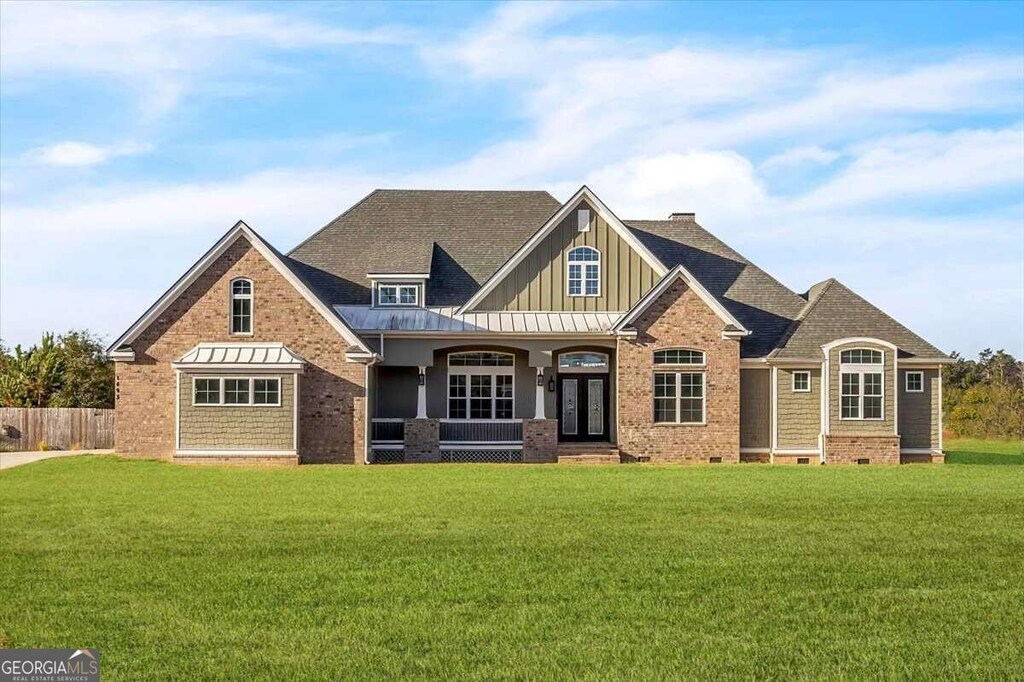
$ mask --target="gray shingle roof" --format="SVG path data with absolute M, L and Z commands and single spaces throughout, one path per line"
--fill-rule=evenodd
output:
M 691 216 L 677 219 L 657 221 L 643 220 L 624 220 L 625 224 L 667 268 L 683 264 L 752 334 L 741 342 L 742 357 L 760 357 L 772 350 L 807 302 L 703 228 Z
M 456 305 L 465 302 L 561 205 L 546 191 L 476 191 L 376 190 L 291 251 L 288 256 L 302 266 L 303 276 L 337 304 L 367 304 L 371 301 L 367 273 L 431 273 L 426 296 L 427 305 Z
M 371 299 L 367 273 L 430 273 L 426 297 L 427 306 L 458 306 L 470 298 L 485 280 L 500 268 L 562 205 L 544 191 L 478 191 L 376 190 L 281 258 L 329 306 L 368 305 Z M 794 293 L 699 225 L 690 213 L 670 220 L 628 220 L 622 221 L 668 269 L 682 264 L 752 333 L 741 342 L 742 357 L 762 357 L 771 353 L 780 358 L 818 358 L 823 343 L 849 336 L 872 336 L 894 342 L 903 352 L 922 357 L 945 358 L 941 352 L 833 279 L 815 285 L 803 296 Z
M 862 336 L 882 339 L 898 346 L 901 357 L 912 356 L 928 358 L 946 358 L 945 354 L 836 280 L 829 279 L 812 286 L 805 296 L 808 300 L 804 309 L 780 342 L 780 348 L 773 356 L 781 359 L 792 358 L 821 358 L 821 345 L 842 338 Z

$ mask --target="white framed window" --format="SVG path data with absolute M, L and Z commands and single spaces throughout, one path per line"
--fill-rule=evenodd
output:
M 194 406 L 281 406 L 280 377 L 193 377 L 192 393 Z
M 577 222 L 578 232 L 586 232 L 590 231 L 590 219 L 591 213 L 589 209 L 585 208 L 580 208 L 577 212 Z
M 845 420 L 882 420 L 884 416 L 884 391 L 883 372 L 842 372 L 841 379 L 841 418 Z
M 391 284 L 379 284 L 377 290 L 377 305 L 393 305 L 414 306 L 418 306 L 419 285 Z
M 470 420 L 486 420 L 509 419 L 514 418 L 515 368 L 514 356 L 506 353 L 481 351 L 448 354 L 448 403 L 447 414 L 449 419 Z
M 235 335 L 253 335 L 253 284 L 251 280 L 243 278 L 238 278 L 231 281 L 230 286 L 230 334 Z
M 884 420 L 884 353 L 879 350 L 862 348 L 840 351 L 840 419 L 845 420 Z
M 600 253 L 597 249 L 587 246 L 575 247 L 567 253 L 567 294 L 572 297 L 579 296 L 595 297 L 600 295 L 600 282 L 601 272 Z
M 808 371 L 794 371 L 792 374 L 792 392 L 811 392 L 811 373 Z
M 697 365 L 701 366 L 705 365 L 705 355 L 703 351 L 691 349 L 663 349 L 654 352 L 653 359 L 655 365 Z
M 654 401 L 653 410 L 655 423 L 697 424 L 705 424 L 705 376 L 703 372 L 654 372 Z
M 923 393 L 924 389 L 924 373 L 921 371 L 907 371 L 905 374 L 905 390 L 909 393 Z

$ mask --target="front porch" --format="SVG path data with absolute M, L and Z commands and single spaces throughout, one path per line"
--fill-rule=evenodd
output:
M 568 443 L 582 443 L 583 448 L 568 454 L 570 461 L 584 461 L 570 456 L 592 452 L 595 448 L 607 460 L 615 444 L 614 341 L 604 339 L 602 345 L 552 347 L 552 342 L 529 341 L 517 346 L 466 347 L 437 345 L 423 349 L 388 342 L 388 361 L 372 368 L 369 384 L 369 462 L 374 463 L 481 462 L 558 462 Z M 396 364 L 413 352 L 432 364 Z

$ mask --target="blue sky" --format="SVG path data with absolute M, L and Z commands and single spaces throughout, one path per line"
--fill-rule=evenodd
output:
M 940 347 L 970 353 L 991 346 L 1024 355 L 1024 11 L 1022 3 L 760 3 L 298 4 L 0 3 L 0 337 L 8 344 L 33 342 L 44 331 L 88 327 L 110 340 L 122 331 L 237 219 L 244 219 L 284 251 L 376 187 L 547 189 L 563 200 L 586 182 L 623 218 L 659 218 L 673 211 L 695 211 L 701 223 L 796 291 L 833 275 Z

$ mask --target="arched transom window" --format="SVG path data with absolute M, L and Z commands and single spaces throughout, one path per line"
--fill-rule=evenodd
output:
M 253 285 L 250 279 L 239 278 L 231 281 L 230 307 L 230 334 L 251 335 L 253 331 L 252 327 L 253 305 Z
M 600 296 L 600 252 L 596 249 L 586 246 L 580 246 L 569 251 L 567 262 L 567 291 L 569 296 Z
M 448 360 L 448 418 L 479 420 L 512 419 L 514 414 L 514 355 L 505 353 L 482 351 L 449 354 Z

